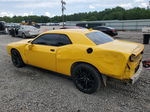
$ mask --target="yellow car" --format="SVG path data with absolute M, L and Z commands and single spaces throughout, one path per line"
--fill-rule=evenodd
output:
M 17 67 L 22 67 L 26 64 L 32 65 L 63 74 L 65 74 L 72 77 L 75 84 L 78 89 L 83 92 L 88 94 L 96 92 L 100 87 L 101 85 L 106 84 L 106 77 L 110 77 L 126 81 L 133 83 L 138 79 L 141 71 L 141 66 L 142 54 L 145 47 L 141 44 L 119 40 L 115 40 L 109 36 L 101 32 L 95 30 L 81 29 L 64 29 L 62 30 L 56 30 L 45 32 L 38 36 L 34 39 L 23 40 L 21 41 L 8 44 L 7 48 L 8 52 L 11 56 L 13 64 Z

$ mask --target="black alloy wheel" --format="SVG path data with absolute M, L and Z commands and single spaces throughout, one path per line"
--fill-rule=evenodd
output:
M 101 78 L 99 73 L 95 68 L 90 65 L 86 64 L 82 64 L 78 65 L 78 66 L 74 68 L 73 73 L 72 72 L 74 82 L 77 88 L 81 91 L 88 94 L 91 94 L 95 92 L 100 88 L 101 84 Z
M 12 62 L 14 65 L 15 66 L 19 68 L 25 66 L 25 65 L 21 57 L 20 53 L 16 50 L 12 50 L 11 52 L 11 56 Z

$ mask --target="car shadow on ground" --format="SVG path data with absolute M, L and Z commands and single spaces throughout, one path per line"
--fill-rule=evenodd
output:
M 26 65 L 26 66 L 20 69 L 21 70 L 15 69 L 18 70 L 14 72 L 19 72 L 16 74 L 21 74 L 21 76 L 25 76 L 30 77 L 36 80 L 39 79 L 39 80 L 44 77 L 44 78 L 47 77 L 51 79 L 53 76 L 54 80 L 57 78 L 64 78 L 61 80 L 66 79 L 69 81 L 73 82 L 73 80 L 71 76 L 67 76 L 64 74 L 62 74 L 48 70 L 47 70 L 37 67 L 30 65 Z M 133 85 L 124 83 L 125 82 L 116 79 L 110 78 L 107 80 L 107 83 L 106 88 L 102 83 L 102 88 L 103 90 L 108 89 L 116 89 L 117 92 L 117 90 L 121 90 L 121 89 L 125 91 L 130 90 L 133 90 L 131 89 L 132 87 L 133 86 L 135 87 L 133 88 L 137 87 Z M 25 71 L 22 69 L 26 69 Z M 28 73 L 27 71 L 28 69 Z
M 47 77 L 51 77 L 51 75 L 55 77 L 60 77 L 66 79 L 71 80 L 73 79 L 69 76 L 67 76 L 63 74 L 59 73 L 44 69 L 30 65 L 27 65 L 21 69 L 25 68 L 29 70 L 29 71 L 33 70 L 35 72 L 30 72 L 26 73 L 27 72 L 23 73 L 25 76 L 38 77 L 36 76 L 42 77 L 43 75 Z M 42 72 L 42 76 L 41 74 Z M 30 74 L 31 73 L 31 76 Z

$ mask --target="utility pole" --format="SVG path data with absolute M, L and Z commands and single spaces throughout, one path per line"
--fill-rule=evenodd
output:
M 150 0 L 147 7 L 148 10 L 150 10 Z
M 62 16 L 63 28 L 64 26 L 64 10 L 66 10 L 65 6 L 66 4 L 67 3 L 63 0 L 61 0 L 62 12 Z

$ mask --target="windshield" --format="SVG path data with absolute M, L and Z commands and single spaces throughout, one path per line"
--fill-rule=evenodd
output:
M 93 32 L 86 34 L 87 37 L 97 45 L 102 44 L 109 42 L 114 41 L 114 39 L 108 35 L 101 32 Z

